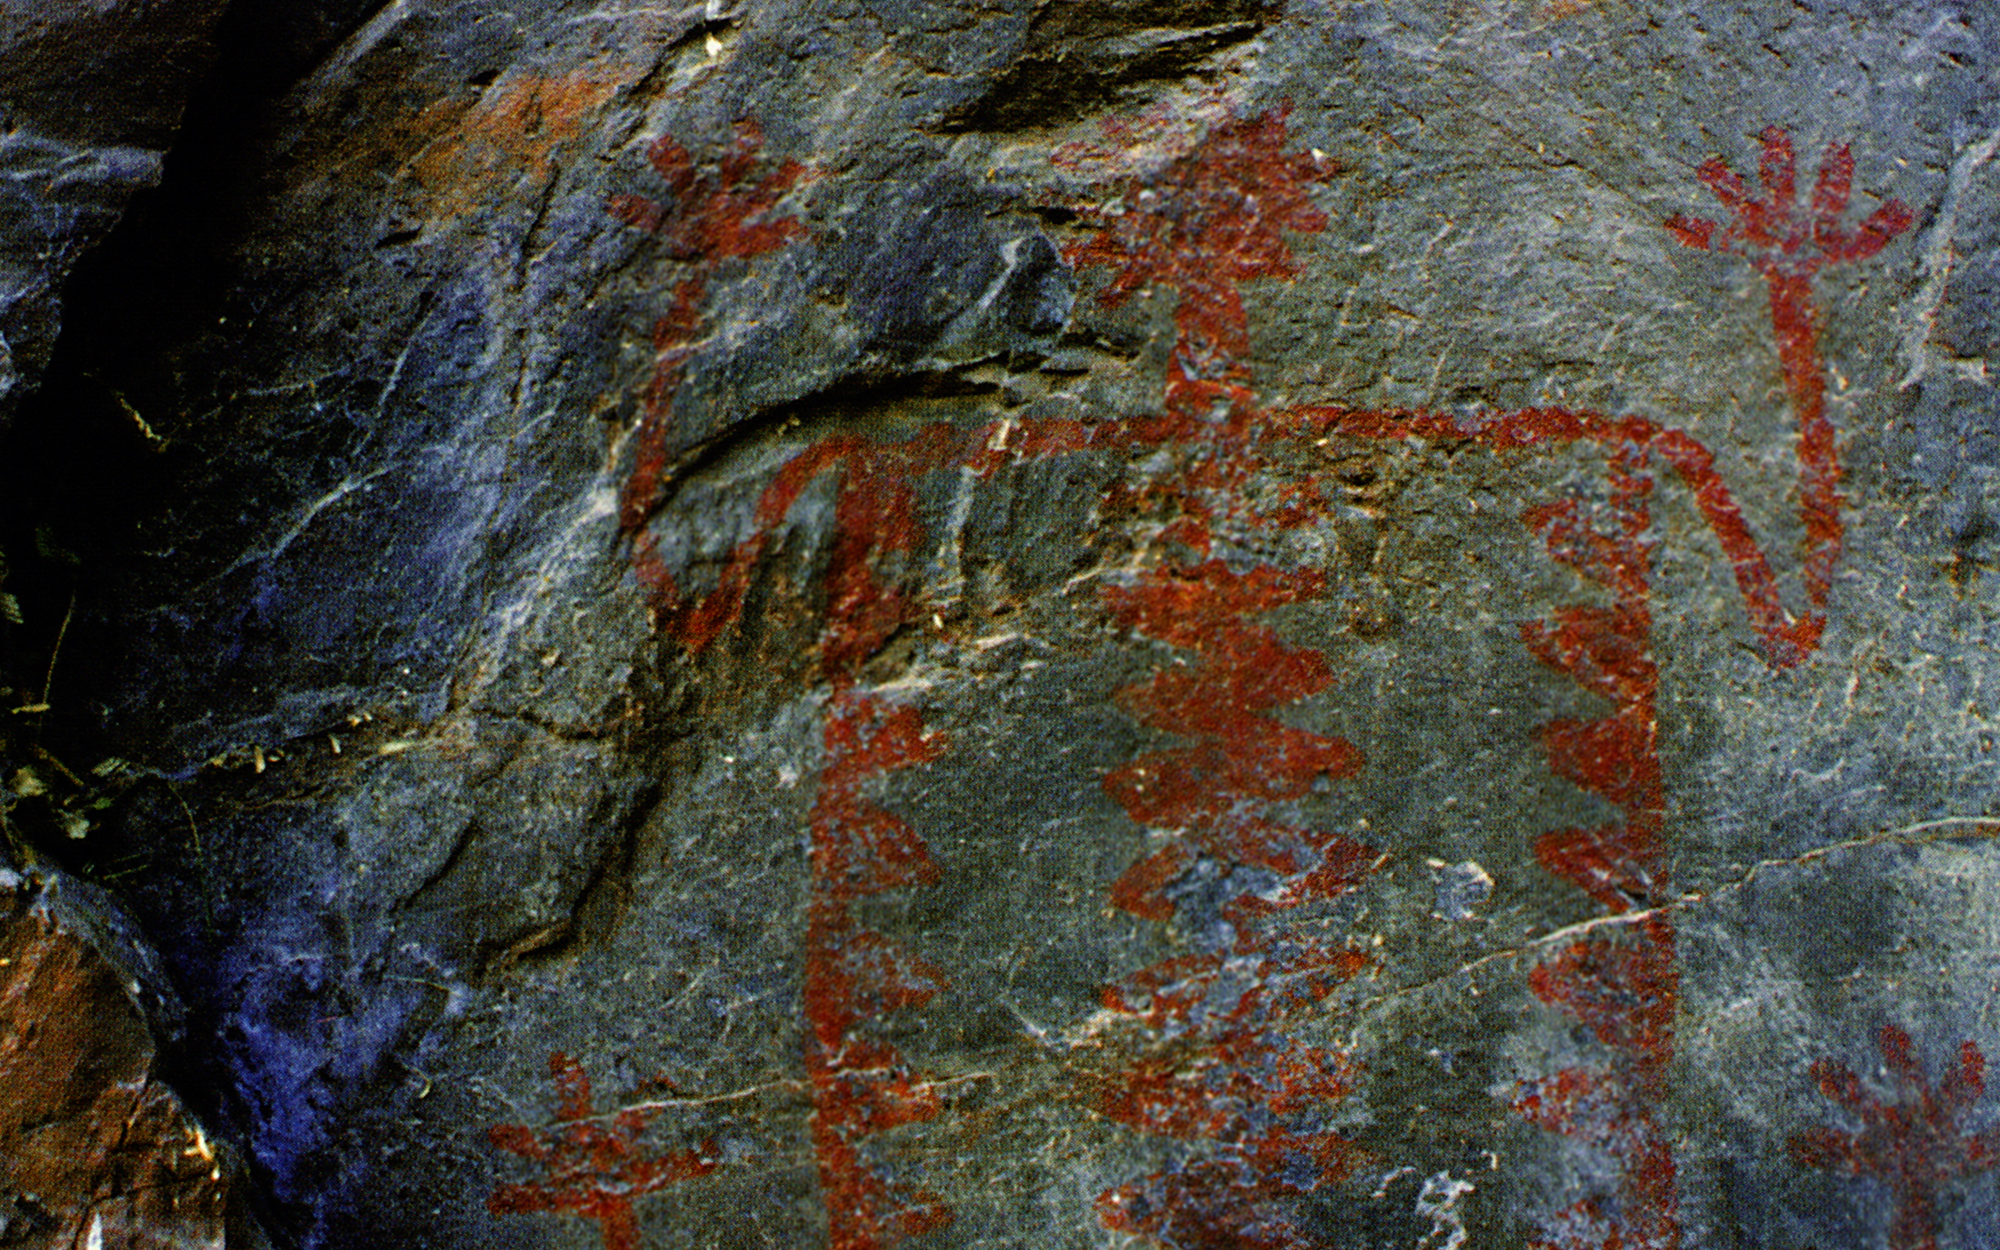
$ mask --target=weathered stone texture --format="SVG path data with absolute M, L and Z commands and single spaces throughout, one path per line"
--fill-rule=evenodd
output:
M 1168 1247 L 1177 1250 L 1981 1246 L 1992 1223 L 1993 851 L 1994 274 L 1997 17 L 1974 4 L 1605 0 L 981 3 L 400 0 L 384 5 L 239 3 L 164 179 L 74 288 L 63 353 L 6 447 L 23 702 L 63 638 L 44 726 L 59 757 L 127 761 L 60 810 L 92 813 L 61 854 L 124 892 L 189 1002 L 192 1063 L 293 1246 Z
M 32 1247 L 117 1246 L 143 1250 L 217 1250 L 246 1243 L 227 1240 L 230 1182 L 217 1147 L 162 1080 L 151 1024 L 172 1016 L 156 998 L 149 1019 L 139 1003 L 149 991 L 135 977 L 133 948 L 110 929 L 107 905 L 44 873 L 25 876 L 10 870 L 0 874 L 0 1127 L 0 1243 Z
M 134 190 L 156 184 L 189 90 L 209 61 L 209 34 L 226 0 L 8 0 L 0 9 L 0 426 L 47 363 L 59 328 L 62 286 L 79 257 L 105 236 Z

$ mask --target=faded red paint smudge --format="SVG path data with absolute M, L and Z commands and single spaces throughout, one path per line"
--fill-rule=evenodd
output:
M 833 696 L 824 731 L 827 760 L 810 820 L 812 891 L 808 912 L 804 996 L 809 1033 L 805 1063 L 814 1106 L 810 1126 L 828 1218 L 830 1250 L 878 1250 L 949 1223 L 952 1212 L 933 1192 L 888 1181 L 867 1162 L 857 1144 L 867 1137 L 937 1116 L 942 1107 L 934 1087 L 912 1074 L 894 1047 L 867 1034 L 889 1012 L 926 1004 L 946 983 L 941 970 L 878 933 L 862 928 L 848 912 L 850 902 L 890 890 L 932 884 L 940 874 L 926 844 L 907 823 L 863 796 L 865 784 L 890 771 L 933 761 L 945 748 L 941 735 L 924 733 L 918 708 L 843 689 Z
M 701 594 L 685 593 L 659 558 L 656 539 L 646 531 L 635 537 L 635 567 L 657 624 L 693 654 L 700 654 L 739 622 L 751 581 L 777 530 L 808 486 L 823 474 L 838 474 L 835 546 L 827 579 L 826 623 L 820 642 L 820 662 L 827 675 L 851 674 L 902 627 L 922 614 L 919 606 L 897 579 L 904 570 L 887 573 L 920 543 L 913 483 L 921 474 L 960 467 L 984 478 L 1011 464 L 1052 457 L 1091 447 L 1101 431 L 1072 421 L 1046 421 L 1025 427 L 1001 420 L 965 430 L 936 423 L 899 442 L 876 442 L 854 435 L 833 436 L 810 445 L 783 466 L 761 494 L 755 510 L 755 532 L 731 551 L 713 588 Z
M 638 71 L 597 68 L 561 76 L 512 75 L 485 90 L 469 108 L 463 97 L 447 97 L 425 107 L 409 126 L 415 135 L 427 138 L 399 171 L 427 192 L 426 214 L 431 220 L 452 221 L 499 196 L 524 194 L 523 180 L 537 190 L 547 187 L 560 164 L 559 153 L 600 117 L 605 104 Z M 354 147 L 343 143 L 342 152 L 352 154 Z
M 614 197 L 609 208 L 624 223 L 658 236 L 669 258 L 696 266 L 696 273 L 677 284 L 673 305 L 654 324 L 655 367 L 635 441 L 634 466 L 621 496 L 620 519 L 627 533 L 637 529 L 657 505 L 667 469 L 666 436 L 672 401 L 696 344 L 701 308 L 712 271 L 722 260 L 750 258 L 774 250 L 805 233 L 804 225 L 792 217 L 773 216 L 778 202 L 809 173 L 804 165 L 790 159 L 759 180 L 752 180 L 763 135 L 753 120 L 739 121 L 732 143 L 713 174 L 700 171 L 688 150 L 671 137 L 662 137 L 649 148 L 649 161 L 666 185 L 667 203 L 629 194 Z
M 1555 1216 L 1530 1245 L 1549 1250 L 1649 1250 L 1681 1244 L 1676 1212 L 1675 1166 L 1670 1143 L 1648 1104 L 1637 1098 L 1622 1074 L 1571 1068 L 1535 1083 L 1518 1095 L 1513 1106 L 1528 1122 L 1578 1140 L 1620 1163 L 1621 1183 L 1615 1194 L 1586 1196 Z
M 1289 1214 L 1297 1189 L 1233 1158 L 1195 1160 L 1178 1172 L 1163 1173 L 1107 1192 L 1095 1200 L 1099 1221 L 1109 1229 L 1138 1235 L 1178 1250 L 1323 1250 L 1324 1240 L 1296 1226 Z
M 661 1113 L 659 1108 L 634 1108 L 602 1113 L 594 1108 L 590 1078 L 578 1061 L 560 1052 L 550 1055 L 549 1071 L 557 1093 L 557 1116 L 552 1126 L 537 1128 L 519 1124 L 496 1125 L 487 1131 L 492 1146 L 543 1165 L 547 1180 L 500 1186 L 488 1197 L 488 1208 L 495 1213 L 549 1213 L 579 1216 L 598 1222 L 606 1250 L 639 1250 L 640 1240 L 633 1200 L 688 1179 L 705 1175 L 721 1166 L 714 1143 L 666 1154 L 647 1154 L 639 1139 L 647 1124 Z
M 1828 1057 L 1814 1062 L 1810 1072 L 1819 1091 L 1861 1123 L 1857 1131 L 1819 1127 L 1791 1136 L 1790 1155 L 1799 1166 L 1881 1179 L 1896 1197 L 1888 1238 L 1889 1250 L 1936 1250 L 1941 1227 L 1937 1202 L 1944 1187 L 1960 1179 L 2000 1167 L 2000 1126 L 1967 1132 L 1963 1122 L 1985 1093 L 1985 1057 L 1976 1043 L 1965 1041 L 1935 1089 L 1925 1077 L 1907 1033 L 1894 1025 L 1884 1025 L 1876 1037 L 1894 1093 L 1886 1098 L 1866 1087 L 1849 1067 Z

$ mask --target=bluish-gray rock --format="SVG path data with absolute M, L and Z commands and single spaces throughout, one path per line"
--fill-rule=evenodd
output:
M 51 809 L 90 814 L 64 853 L 131 899 L 187 997 L 204 1078 L 296 1246 L 919 1247 L 1795 1247 L 1981 1245 L 1997 1139 L 1984 1085 L 1994 934 L 1978 901 L 1992 869 L 1990 304 L 1998 30 L 1963 4 L 1491 3 L 689 4 L 400 0 L 263 27 L 299 73 L 206 120 L 115 254 L 206 258 L 102 272 L 77 294 L 80 333 L 0 471 L 57 553 L 33 560 L 19 668 L 45 660 L 77 586 L 45 723 L 62 758 L 126 761 Z M 57 437 L 60 398 L 111 430 L 130 406 L 154 434 L 101 452 Z M 255 65 L 261 37 L 243 34 L 217 76 Z

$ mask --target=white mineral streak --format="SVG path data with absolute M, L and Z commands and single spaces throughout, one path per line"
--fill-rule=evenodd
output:
M 1441 1171 L 1427 1179 L 1416 1203 L 1416 1214 L 1432 1220 L 1432 1229 L 1419 1244 L 1418 1250 L 1462 1250 L 1469 1238 L 1459 1203 L 1476 1188 L 1471 1182 L 1453 1178 L 1449 1171 Z

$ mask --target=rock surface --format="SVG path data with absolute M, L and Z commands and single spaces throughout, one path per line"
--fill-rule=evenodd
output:
M 200 1086 L 247 1156 L 288 1246 L 1388 1248 L 1978 1246 L 1994 1222 L 1995 877 L 1995 466 L 1996 17 L 1972 4 L 1606 0 L 974 3 L 238 2 L 162 181 L 72 286 L 56 363 L 2 452 L 20 609 L 11 681 L 75 783 L 42 801 L 41 838 L 136 909 L 186 1001 Z
M 103 239 L 136 189 L 155 185 L 190 90 L 208 65 L 211 32 L 227 0 L 7 0 L 0 4 L 0 427 L 46 365 L 60 328 L 61 288 L 79 258 Z
M 115 910 L 88 890 L 45 871 L 27 875 L 0 871 L 0 1244 L 29 1247 L 116 1246 L 144 1250 L 215 1250 L 249 1243 L 228 1237 L 229 1181 L 216 1147 L 161 1078 L 151 1023 L 171 1017 L 173 1001 L 157 997 L 158 972 L 126 935 L 111 925 Z

